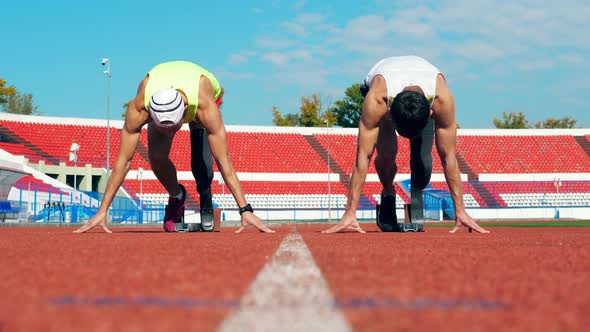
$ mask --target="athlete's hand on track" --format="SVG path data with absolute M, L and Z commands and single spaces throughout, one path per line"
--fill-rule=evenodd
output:
M 479 233 L 489 233 L 491 232 L 486 230 L 477 224 L 469 215 L 465 210 L 456 212 L 456 219 L 454 228 L 448 233 L 455 233 L 462 227 L 468 227 L 469 231 L 474 230 Z
M 77 233 L 83 233 L 88 231 L 98 226 L 100 226 L 104 231 L 108 233 L 113 233 L 107 228 L 106 224 L 107 218 L 107 213 L 98 211 L 84 226 L 83 226 L 72 232 Z
M 339 232 L 345 230 L 351 230 L 356 231 L 360 233 L 366 233 L 360 226 L 356 218 L 356 215 L 348 213 L 345 213 L 342 218 L 338 224 L 326 230 L 322 231 L 322 233 L 334 233 Z
M 235 232 L 237 233 L 241 233 L 246 227 L 251 226 L 257 228 L 260 232 L 271 233 L 275 233 L 275 231 L 271 229 L 264 225 L 259 217 L 254 214 L 250 212 L 244 212 L 241 216 L 241 220 L 242 222 L 241 227 Z

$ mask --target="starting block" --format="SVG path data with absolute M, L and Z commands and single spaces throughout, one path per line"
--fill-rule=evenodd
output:
M 198 232 L 202 231 L 200 222 L 198 223 L 184 223 L 184 215 L 181 223 L 175 224 L 175 228 L 176 232 Z M 214 225 L 213 232 L 221 232 L 221 209 L 217 208 L 213 208 Z
M 383 226 L 381 230 L 388 232 L 424 232 L 424 218 L 423 207 L 422 190 L 416 189 L 418 190 L 411 190 L 411 204 L 404 204 L 404 214 L 405 214 L 403 223 L 385 224 L 381 224 L 379 221 L 379 216 L 380 204 L 377 204 L 376 209 L 377 224 Z
M 424 222 L 416 220 L 412 221 L 411 216 L 411 212 L 412 210 L 409 203 L 404 206 L 405 210 L 405 218 L 403 223 L 398 222 L 393 224 L 382 224 L 384 232 L 424 232 Z M 376 209 L 376 215 L 377 221 L 379 224 L 379 214 L 380 206 L 381 205 L 377 204 Z

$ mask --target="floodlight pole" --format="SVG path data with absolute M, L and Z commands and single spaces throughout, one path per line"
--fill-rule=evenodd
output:
M 78 190 L 77 187 L 77 155 L 76 155 L 74 161 L 74 189 L 77 190 Z M 73 153 L 77 154 L 77 152 L 75 152 Z
M 331 220 L 331 186 L 330 175 L 331 171 L 330 164 L 330 151 L 329 140 L 330 142 L 329 135 L 329 120 L 327 119 L 325 120 L 327 132 L 327 158 L 328 178 L 328 222 L 332 221 Z
M 69 160 L 74 162 L 74 181 L 73 186 L 76 192 L 77 188 L 77 154 L 80 147 L 78 143 L 72 143 L 70 147 L 70 155 Z
M 110 81 L 111 77 L 110 64 L 110 58 L 103 58 L 102 63 L 103 67 L 105 64 L 108 68 L 103 72 L 107 77 L 107 116 L 106 114 L 107 122 L 107 126 L 106 147 L 106 155 L 107 153 L 106 159 L 107 179 L 109 178 L 110 172 Z
M 220 176 L 219 180 L 218 181 L 219 183 L 222 187 L 222 196 L 225 201 L 225 183 L 223 177 L 224 176 Z M 225 220 L 225 215 L 224 206 L 221 206 L 222 221 Z
M 106 65 L 107 69 L 102 72 L 107 76 L 107 116 L 106 114 L 107 121 L 107 125 L 106 148 L 106 167 L 107 183 L 110 176 L 110 81 L 111 77 L 110 64 L 110 58 L 103 58 L 101 62 L 104 67 Z M 110 216 L 107 212 L 107 222 L 110 222 Z M 106 186 L 105 188 L 105 194 L 106 192 Z
M 559 205 L 559 190 L 562 184 L 560 178 L 556 178 L 555 180 L 554 178 L 554 185 L 556 189 L 557 194 L 556 201 L 556 208 L 555 219 L 559 219 L 560 218 Z
M 143 212 L 142 202 L 143 198 L 143 172 L 144 172 L 143 168 L 139 167 L 137 173 L 137 177 L 140 183 L 140 194 L 138 198 L 139 198 L 139 204 L 140 216 Z

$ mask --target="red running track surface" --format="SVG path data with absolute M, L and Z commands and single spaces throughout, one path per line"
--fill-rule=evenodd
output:
M 424 234 L 379 233 L 373 224 L 362 224 L 369 234 L 320 234 L 327 225 L 298 225 L 296 229 L 303 237 L 342 311 L 355 331 L 496 331 L 500 330 L 535 331 L 582 331 L 589 325 L 590 290 L 588 286 L 590 269 L 590 228 L 528 228 L 494 227 L 489 235 L 463 233 L 450 235 L 447 228 L 429 227 Z M 252 230 L 243 234 L 234 234 L 232 228 L 224 228 L 221 233 L 197 233 L 165 234 L 158 228 L 111 228 L 115 233 L 72 234 L 72 227 L 0 227 L 0 331 L 215 331 L 237 306 L 241 297 L 293 227 L 281 226 L 276 234 L 260 234 Z
M 113 228 L 114 234 L 97 233 L 72 234 L 72 227 L 23 227 L 13 228 L 1 227 L 0 232 L 0 331 L 192 331 L 196 330 L 211 331 L 215 329 L 248 287 L 258 272 L 272 256 L 285 234 L 259 234 L 252 231 L 246 234 L 222 233 L 163 233 L 160 228 Z
M 346 233 L 327 237 L 308 228 L 299 229 L 337 300 L 344 303 L 343 309 L 355 331 L 581 331 L 590 326 L 590 259 L 590 228 L 537 228 L 491 227 L 492 234 L 482 235 L 470 234 L 465 230 L 454 235 L 448 233 L 449 228 L 427 228 L 426 233 L 380 233 L 374 224 L 363 226 L 368 236 Z

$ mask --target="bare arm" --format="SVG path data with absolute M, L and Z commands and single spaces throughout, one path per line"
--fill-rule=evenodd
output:
M 378 140 L 379 132 L 379 123 L 387 113 L 387 95 L 384 79 L 377 77 L 367 95 L 363 104 L 363 108 L 359 126 L 359 130 L 355 163 L 352 173 L 346 208 L 343 216 L 338 224 L 328 229 L 323 231 L 323 233 L 333 233 L 348 229 L 364 233 L 356 218 L 356 212 L 362 190 L 366 177 L 370 160 L 373 154 Z
M 375 94 L 369 92 L 365 100 L 359 125 L 359 131 L 357 145 L 357 151 L 352 173 L 347 205 L 345 213 L 356 214 L 357 207 L 368 170 L 370 160 L 374 152 L 378 137 L 379 131 L 379 122 L 387 111 L 387 106 L 384 100 Z
M 199 99 L 197 117 L 199 121 L 208 132 L 208 139 L 212 155 L 215 160 L 218 167 L 223 178 L 239 207 L 244 207 L 247 203 L 238 178 L 230 159 L 227 147 L 226 132 L 219 109 L 214 100 L 214 90 L 209 80 L 202 76 L 200 80 Z M 262 223 L 260 218 L 250 212 L 245 212 L 241 215 L 242 225 L 236 232 L 240 232 L 249 225 L 253 226 L 262 232 L 266 232 L 270 233 L 274 232 Z
M 456 154 L 457 128 L 454 99 L 443 78 L 440 74 L 437 78 L 437 87 L 436 98 L 433 107 L 433 114 L 435 122 L 436 148 L 444 169 L 445 176 L 455 208 L 455 227 L 449 232 L 454 233 L 463 226 L 473 229 L 480 233 L 490 233 L 478 225 L 466 212 L 463 197 L 463 190 L 459 167 Z
M 130 169 L 132 159 L 139 141 L 142 127 L 147 121 L 148 112 L 138 111 L 134 102 L 130 102 L 125 122 L 121 132 L 121 142 L 118 154 L 106 187 L 105 193 L 101 203 L 100 210 L 106 212 L 110 206 L 116 194 Z
M 98 211 L 85 225 L 74 232 L 83 233 L 97 226 L 101 226 L 105 231 L 110 232 L 106 226 L 108 210 L 116 194 L 124 180 L 131 166 L 131 161 L 135 152 L 140 137 L 141 129 L 149 120 L 149 114 L 145 110 L 143 104 L 143 92 L 147 79 L 143 80 L 139 87 L 137 96 L 130 102 L 126 113 L 125 122 L 121 132 L 121 141 L 119 151 L 113 167 L 112 172 L 109 177 L 105 192 Z
M 110 206 L 114 197 L 122 184 L 131 166 L 131 162 L 140 138 L 141 128 L 149 121 L 149 115 L 144 106 L 143 95 L 147 79 L 144 79 L 139 86 L 137 96 L 130 102 L 126 113 L 124 125 L 121 132 L 121 139 L 119 151 L 111 174 L 108 181 L 104 196 L 101 203 L 100 210 L 106 212 Z
M 209 81 L 203 77 L 201 80 L 201 85 L 199 95 L 199 103 L 197 115 L 199 121 L 207 130 L 209 143 L 213 157 L 214 158 L 222 176 L 229 189 L 233 195 L 236 202 L 239 207 L 244 207 L 247 203 L 241 188 L 239 180 L 230 159 L 227 147 L 226 132 L 220 112 L 213 98 L 214 94 L 213 89 Z
M 456 128 L 444 128 L 436 126 L 436 145 L 439 156 L 444 169 L 445 176 L 454 204 L 455 210 L 464 210 L 463 191 L 458 162 L 456 156 Z
M 455 211 L 464 210 L 463 191 L 459 168 L 456 153 L 457 122 L 456 124 L 454 99 L 452 95 L 441 76 L 438 77 L 443 80 L 443 82 L 437 82 L 437 94 L 433 109 L 435 124 L 436 145 L 438 154 L 444 169 L 445 177 L 454 203 Z

